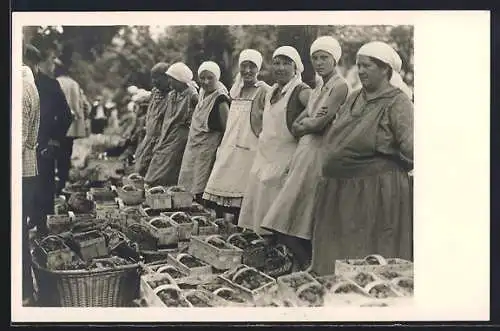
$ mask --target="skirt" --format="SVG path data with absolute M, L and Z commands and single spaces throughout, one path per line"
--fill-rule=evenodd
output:
M 403 170 L 392 170 L 387 172 L 376 175 L 358 178 L 339 179 L 335 178 L 321 178 L 316 193 L 317 204 L 315 210 L 315 222 L 312 239 L 313 253 L 311 268 L 314 272 L 320 275 L 334 274 L 335 270 L 335 261 L 341 259 L 359 259 L 371 254 L 379 254 L 388 258 L 399 258 L 412 260 L 413 256 L 412 197 L 408 173 Z

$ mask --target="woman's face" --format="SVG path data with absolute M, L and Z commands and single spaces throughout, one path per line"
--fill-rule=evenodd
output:
M 53 76 L 55 71 L 57 55 L 55 50 L 48 50 L 46 59 L 45 59 L 39 63 L 39 67 L 46 75 Z
M 203 89 L 208 92 L 214 91 L 216 87 L 217 80 L 215 75 L 212 72 L 205 70 L 201 72 L 199 76 L 200 84 Z
M 311 58 L 312 66 L 316 73 L 322 77 L 329 76 L 334 70 L 336 65 L 335 60 L 332 55 L 327 52 L 319 50 L 312 54 Z
M 169 79 L 170 85 L 175 91 L 180 92 L 184 91 L 186 88 L 186 84 L 172 77 L 170 77 L 170 81 Z
M 370 57 L 359 55 L 357 61 L 359 79 L 364 89 L 371 90 L 376 90 L 385 79 L 387 79 L 387 68 L 380 68 Z
M 278 84 L 284 85 L 290 81 L 294 77 L 296 70 L 296 66 L 295 62 L 291 59 L 285 56 L 279 55 L 273 58 L 272 63 L 273 74 Z
M 169 79 L 167 75 L 163 73 L 161 73 L 155 72 L 151 74 L 152 85 L 162 91 L 166 91 L 170 88 L 170 84 Z
M 255 63 L 254 63 L 250 61 L 243 61 L 240 65 L 240 73 L 244 83 L 253 83 L 257 79 L 258 69 Z

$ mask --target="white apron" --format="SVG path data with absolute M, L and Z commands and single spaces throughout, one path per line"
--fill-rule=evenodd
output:
M 258 137 L 252 132 L 250 124 L 250 114 L 254 100 L 260 89 L 256 89 L 252 96 L 247 99 L 242 98 L 234 99 L 231 103 L 227 123 L 227 128 L 219 148 L 216 155 L 216 160 L 205 191 L 206 193 L 219 196 L 233 198 L 243 197 L 246 189 L 248 176 L 254 159 L 258 143 Z
M 284 183 L 288 170 L 290 164 L 297 146 L 297 140 L 289 131 L 286 121 L 287 109 L 288 101 L 294 89 L 302 81 L 298 80 L 290 86 L 284 96 L 277 102 L 271 106 L 270 99 L 273 91 L 270 92 L 266 101 L 266 106 L 263 115 L 263 128 L 258 140 L 258 146 L 253 164 L 249 176 L 247 189 L 244 197 L 239 219 L 239 226 L 245 228 L 250 229 L 260 234 L 268 234 L 269 232 L 261 228 L 261 223 L 270 208 L 272 203 L 278 195 Z

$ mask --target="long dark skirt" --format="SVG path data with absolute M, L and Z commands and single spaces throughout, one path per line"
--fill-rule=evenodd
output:
M 323 178 L 316 193 L 317 203 L 312 244 L 313 248 L 312 271 L 321 275 L 333 274 L 336 259 L 349 259 L 362 258 L 371 254 L 379 254 L 388 258 L 395 257 L 412 260 L 413 233 L 412 224 L 412 197 L 410 189 L 410 181 L 407 172 L 398 169 L 377 175 L 358 178 L 341 179 Z

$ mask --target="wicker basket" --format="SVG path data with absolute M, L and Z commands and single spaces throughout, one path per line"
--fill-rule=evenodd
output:
M 144 224 L 140 223 L 132 223 L 126 228 L 124 230 L 125 235 L 131 240 L 137 244 L 139 251 L 156 251 L 158 248 L 158 238 L 152 235 L 149 230 Z
M 183 302 L 185 308 L 186 307 L 192 307 L 191 303 L 188 302 L 182 294 L 181 290 L 175 285 L 163 285 L 161 286 L 160 286 L 154 290 L 154 293 L 157 299 L 152 305 L 152 306 L 161 307 L 168 307 L 158 296 L 159 292 L 160 292 L 166 289 L 172 289 L 178 292 L 179 300 Z
M 155 289 L 161 285 L 157 286 L 153 288 L 150 284 L 150 282 L 155 281 L 161 281 L 165 280 L 169 283 L 161 284 L 163 285 L 167 284 L 175 286 L 177 285 L 170 275 L 166 274 L 159 274 L 152 273 L 146 274 L 141 276 L 141 280 L 140 289 L 141 297 L 146 301 L 148 306 L 158 306 L 158 298 L 154 292 Z
M 111 203 L 115 202 L 116 194 L 116 192 L 112 189 L 106 188 L 97 188 L 93 187 L 89 189 L 88 195 L 89 199 L 96 202 L 97 203 Z
M 121 188 L 116 189 L 118 196 L 123 202 L 126 205 L 139 205 L 143 203 L 145 201 L 144 190 L 137 189 L 135 186 L 128 184 L 129 185 L 125 185 Z
M 223 218 L 219 218 L 214 221 L 214 222 L 218 227 L 219 234 L 225 238 L 227 238 L 231 235 L 235 233 L 238 233 L 240 230 L 237 225 L 235 225 Z
M 143 224 L 147 227 L 154 236 L 158 238 L 158 246 L 168 246 L 177 244 L 179 240 L 179 227 L 171 222 L 169 218 L 158 216 L 160 217 L 155 217 L 148 219 L 142 220 Z M 159 221 L 167 223 L 171 226 L 162 228 L 157 227 L 152 223 Z
M 39 290 L 39 299 L 42 306 L 49 307 L 125 307 L 130 305 L 132 301 L 138 297 L 139 293 L 139 264 L 116 267 L 115 269 L 94 271 L 54 271 L 43 268 L 35 261 L 33 261 L 33 269 L 35 277 Z
M 172 187 L 167 188 L 167 192 L 171 195 L 172 199 L 172 208 L 178 209 L 183 208 L 190 208 L 192 205 L 194 196 L 189 192 L 188 192 L 183 188 L 178 186 L 174 186 Z
M 219 276 L 221 280 L 225 283 L 231 288 L 235 288 L 239 290 L 248 300 L 255 302 L 265 302 L 267 298 L 272 298 L 272 294 L 273 290 L 276 286 L 276 281 L 271 277 L 260 272 L 256 269 L 245 265 L 241 265 L 236 268 L 228 271 L 227 271 Z M 268 281 L 259 287 L 253 290 L 251 290 L 234 282 L 233 283 L 233 278 L 239 273 L 243 272 L 245 270 L 252 270 L 260 274 L 264 278 Z
M 190 245 L 188 249 L 188 253 L 209 264 L 219 270 L 227 270 L 236 267 L 242 263 L 242 258 L 243 250 L 224 241 L 220 235 L 211 235 L 209 236 L 195 236 L 191 238 Z M 226 246 L 226 248 L 219 248 L 209 243 L 211 239 L 218 240 Z
M 155 209 L 168 209 L 172 208 L 172 198 L 171 194 L 167 192 L 166 188 L 159 186 L 148 189 L 145 192 L 145 202 L 150 208 Z
M 353 284 L 357 286 L 362 289 L 366 296 L 374 297 L 374 295 L 370 293 L 370 290 L 377 286 L 383 285 L 386 286 L 390 296 L 393 297 L 400 297 L 403 295 L 394 288 L 389 281 L 383 279 L 373 272 L 367 272 L 363 271 L 358 273 L 363 273 L 371 277 L 371 280 L 365 284 L 361 284 L 356 282 L 355 278 L 357 274 L 352 274 L 345 278 Z
M 257 269 L 274 278 L 276 278 L 290 273 L 293 267 L 293 258 L 291 253 L 286 246 L 282 245 L 273 246 L 267 245 L 265 247 L 265 257 L 264 264 Z M 243 263 L 249 265 L 244 261 L 246 261 L 245 256 L 248 260 L 253 255 L 249 251 L 248 254 L 243 256 Z M 257 246 L 256 251 L 260 250 Z
M 212 270 L 211 266 L 207 264 L 202 261 L 198 261 L 203 265 L 195 267 L 188 267 L 179 260 L 184 256 L 189 256 L 189 254 L 180 253 L 176 256 L 170 253 L 167 257 L 167 263 L 175 267 L 185 274 L 189 276 L 201 276 L 211 274 Z
M 129 175 L 124 177 L 123 178 L 123 185 L 131 185 L 135 187 L 136 189 L 144 191 L 144 178 L 137 173 L 133 173 Z

